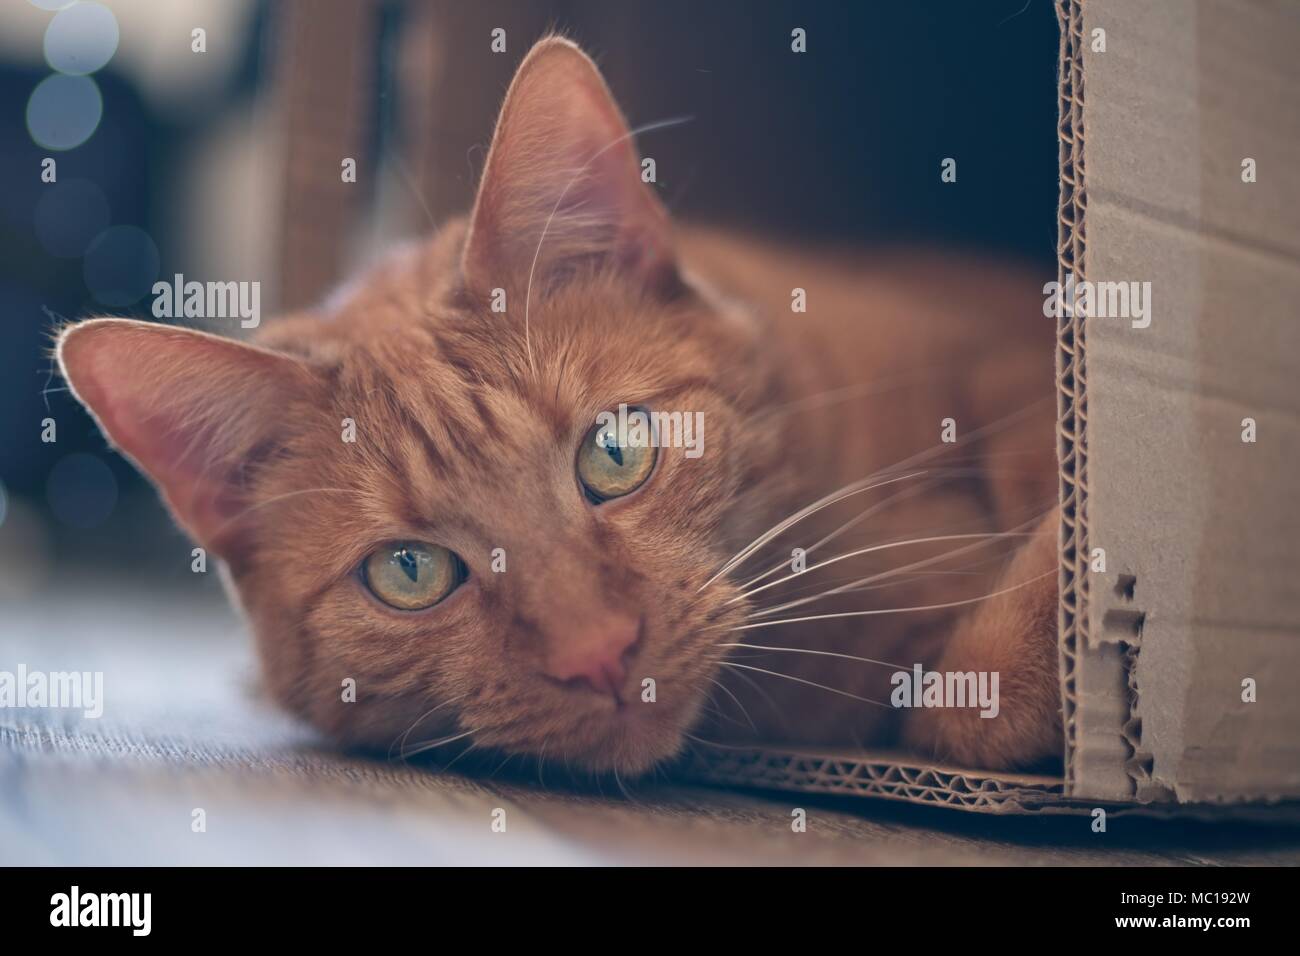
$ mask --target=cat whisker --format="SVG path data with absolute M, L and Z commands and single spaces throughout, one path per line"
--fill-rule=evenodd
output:
M 847 559 L 885 550 L 912 545 L 954 540 L 987 539 L 999 539 L 1007 537 L 1031 537 L 1029 533 L 1004 532 L 1006 533 L 981 533 L 931 536 L 875 545 L 842 554 L 811 566 L 800 572 L 795 572 L 764 585 L 739 594 L 724 603 L 730 604 L 749 599 L 754 595 L 786 582 Z M 863 579 L 855 583 L 866 584 L 871 579 Z M 952 552 L 944 554 L 941 558 L 952 556 Z M 825 594 L 837 593 L 836 589 Z
M 1009 593 L 1031 585 L 1049 576 L 1055 575 L 1059 572 L 1055 568 L 1014 585 L 973 598 L 912 607 L 875 609 L 860 611 L 838 612 L 784 619 L 762 621 L 730 628 L 731 632 L 785 624 L 816 621 L 842 618 L 931 611 L 970 605 Z
M 1017 530 L 970 536 L 953 536 L 957 537 L 976 537 L 975 543 L 893 569 L 868 576 L 850 584 L 833 588 L 819 594 L 794 600 L 769 608 L 753 612 L 747 616 L 753 618 L 765 616 L 816 601 L 820 599 L 853 590 L 859 586 L 890 578 L 903 573 L 949 560 L 962 554 L 985 547 L 994 542 L 1015 537 L 1033 537 L 1032 533 Z M 1032 527 L 1045 515 L 1023 524 L 1018 528 Z
M 830 494 L 785 520 L 744 548 L 725 564 L 723 568 L 701 586 L 700 592 L 744 561 L 757 549 L 789 527 L 811 514 L 838 501 L 867 489 L 859 487 L 877 477 L 903 469 L 912 468 L 938 455 L 1009 428 L 1048 402 L 1055 401 L 1054 397 L 1035 401 L 995 421 L 965 433 L 954 442 L 935 444 L 891 466 L 877 471 L 870 476 Z M 902 477 L 914 477 L 928 472 L 922 470 Z M 887 484 L 902 478 L 893 478 L 881 483 Z
M 985 468 L 948 468 L 928 472 L 931 476 L 916 486 L 896 493 L 860 513 L 804 550 L 805 554 L 809 555 L 851 530 L 863 521 L 899 500 L 926 493 L 941 483 L 941 479 L 970 477 L 984 479 L 998 471 Z M 739 586 L 743 592 L 752 586 L 789 566 L 791 561 L 783 558 L 771 568 Z M 978 463 L 986 458 L 1016 455 L 1024 452 L 1003 452 L 957 459 L 947 464 Z
M 441 772 L 448 773 L 458 761 L 471 752 L 477 749 L 478 745 L 476 741 L 471 741 L 469 746 L 466 747 L 459 753 L 448 763 L 441 767 Z
M 727 720 L 728 722 L 735 723 L 735 719 L 729 717 L 722 712 L 717 702 L 711 699 L 707 699 L 701 702 L 701 713 L 715 717 L 719 720 Z
M 741 702 L 729 688 L 713 677 L 705 677 L 708 681 L 728 695 L 740 711 L 753 730 L 757 733 L 758 729 L 748 712 Z M 732 645 L 718 644 L 719 647 L 726 646 L 744 646 L 742 645 Z M 720 710 L 718 710 L 719 716 L 724 716 Z
M 844 593 L 853 594 L 864 591 L 879 591 L 884 588 L 894 588 L 939 576 L 976 576 L 988 573 L 981 569 L 1006 560 L 1006 554 L 993 554 L 978 561 L 967 562 L 956 568 L 944 568 L 938 571 L 914 571 L 905 578 L 895 578 L 880 584 L 859 584 L 857 574 L 842 574 L 830 580 L 811 581 L 804 585 L 793 585 L 782 592 L 784 597 L 802 597 L 809 593 L 831 585 L 848 585 Z M 790 561 L 780 563 L 778 569 L 790 566 Z M 808 573 L 805 569 L 801 578 Z
M 785 727 L 789 727 L 787 716 L 778 703 L 767 690 L 757 683 L 753 678 L 741 671 L 735 671 L 734 676 L 745 682 L 748 687 L 768 705 Z M 725 655 L 714 663 L 724 663 Z
M 889 705 L 872 699 L 859 696 L 843 690 L 814 682 L 799 677 L 735 662 L 723 661 L 722 665 L 727 667 L 743 669 L 781 678 L 799 683 L 880 707 L 889 707 Z
M 863 511 L 804 550 L 807 555 L 811 553 L 850 530 L 862 522 L 899 499 L 920 493 L 933 484 L 928 480 L 915 487 L 890 495 L 884 500 Z M 771 568 L 739 586 L 741 591 L 745 591 L 759 582 L 789 566 L 790 562 L 783 559 Z
M 723 647 L 746 648 L 748 649 L 805 654 L 843 659 L 885 666 L 897 669 L 908 669 L 904 666 L 876 659 L 814 649 L 781 647 L 740 643 L 721 643 L 714 646 Z
M 442 708 L 463 699 L 467 694 L 462 694 L 446 700 L 422 714 L 405 732 L 395 739 L 389 750 L 389 756 L 391 760 L 394 747 L 398 748 L 399 752 L 403 749 L 410 735 L 420 723 Z
M 899 587 L 917 583 L 931 576 L 954 576 L 977 577 L 988 573 L 974 569 L 978 565 L 967 565 L 964 569 L 917 571 L 910 576 L 901 578 L 894 578 L 882 583 L 860 585 L 850 582 L 850 586 L 842 593 L 853 594 L 895 587 Z M 1001 562 L 1005 561 L 1005 555 L 997 555 L 983 563 Z
M 876 475 L 851 483 L 807 506 L 765 532 L 727 561 L 722 568 L 706 581 L 695 593 L 700 592 L 748 559 L 754 552 L 789 528 L 813 514 L 842 500 L 875 488 L 912 478 L 925 473 L 920 471 L 877 481 Z
M 545 788 L 544 773 L 545 752 L 550 740 L 549 734 L 543 738 L 543 739 L 537 758 L 538 782 L 540 787 Z
M 439 740 L 425 743 L 412 750 L 404 752 L 400 755 L 405 759 L 465 738 L 470 736 L 477 731 L 469 730 L 461 733 L 443 738 Z
M 731 750 L 739 750 L 744 751 L 753 750 L 755 746 L 735 745 L 731 745 L 698 737 L 689 733 L 683 732 L 683 736 L 695 743 L 709 747 Z
M 506 756 L 489 775 L 489 779 L 494 778 L 511 760 L 515 758 L 516 754 L 507 754 Z
M 637 802 L 635 798 L 622 781 L 620 776 L 616 768 L 611 768 L 612 774 L 619 789 L 626 800 L 633 803 Z

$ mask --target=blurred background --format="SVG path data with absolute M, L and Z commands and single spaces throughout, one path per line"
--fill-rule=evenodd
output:
M 106 443 L 52 371 L 50 331 L 62 321 L 99 314 L 151 318 L 151 284 L 181 272 L 187 279 L 261 282 L 263 315 L 310 303 L 396 238 L 418 234 L 470 205 L 502 96 L 517 64 L 534 40 L 550 28 L 569 34 L 596 58 L 633 126 L 685 114 L 692 122 L 643 137 L 641 151 L 655 157 L 663 200 L 678 216 L 814 241 L 923 242 L 1003 252 L 1055 275 L 1057 25 L 1050 0 L 873 3 L 662 0 L 651 5 L 565 0 L 447 2 L 443 0 L 10 0 L 0 7 L 0 569 L 0 601 L 29 598 L 75 575 L 181 590 L 215 589 L 211 576 L 191 575 L 189 545 L 172 527 L 150 488 Z M 941 183 L 940 162 L 958 159 L 958 182 Z M 357 183 L 341 182 L 341 158 L 357 160 Z M 791 29 L 806 30 L 807 53 L 791 54 Z M 505 30 L 505 53 L 490 49 L 495 28 Z

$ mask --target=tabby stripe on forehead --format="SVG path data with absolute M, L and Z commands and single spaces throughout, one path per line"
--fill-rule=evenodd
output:
M 444 363 L 461 381 L 462 385 L 467 391 L 473 389 L 479 382 L 479 375 L 475 361 L 458 350 L 451 342 L 448 336 L 441 334 L 436 330 L 432 330 L 432 337 L 438 356 Z
M 423 447 L 427 463 L 437 477 L 445 479 L 451 475 L 452 465 L 438 447 L 433 437 L 414 414 L 399 403 L 395 403 L 395 408 L 402 421 L 403 427 L 416 437 Z
M 475 465 L 487 465 L 486 457 L 491 447 L 487 440 L 491 434 L 485 429 L 475 427 L 477 423 L 456 418 L 447 420 L 447 435 L 460 457 L 466 459 L 474 459 Z
M 487 433 L 496 434 L 500 432 L 493 412 L 476 389 L 471 388 L 468 393 L 482 426 Z

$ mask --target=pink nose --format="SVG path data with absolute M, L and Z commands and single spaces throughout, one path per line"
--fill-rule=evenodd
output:
M 601 694 L 619 696 L 627 677 L 627 663 L 639 638 L 640 622 L 632 617 L 606 615 L 597 623 L 559 633 L 548 654 L 544 671 L 552 677 L 566 683 L 587 687 Z

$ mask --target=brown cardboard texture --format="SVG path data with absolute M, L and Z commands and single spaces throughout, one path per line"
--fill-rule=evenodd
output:
M 1064 777 L 1020 775 L 943 766 L 895 752 L 820 753 L 780 749 L 715 748 L 694 757 L 690 770 L 696 777 L 732 785 L 881 797 L 991 812 L 1087 811 L 1096 806 L 1167 813 L 1258 815 L 1264 805 L 1300 799 L 1300 514 L 1295 498 L 1300 460 L 1300 176 L 1300 114 L 1293 99 L 1300 86 L 1300 5 L 1223 0 L 1143 2 L 1059 0 L 1059 283 L 1108 283 L 1091 307 L 1071 309 L 1057 320 L 1058 445 L 1062 507 L 1060 649 L 1064 728 Z M 1123 306 L 1121 285 L 1143 295 Z

